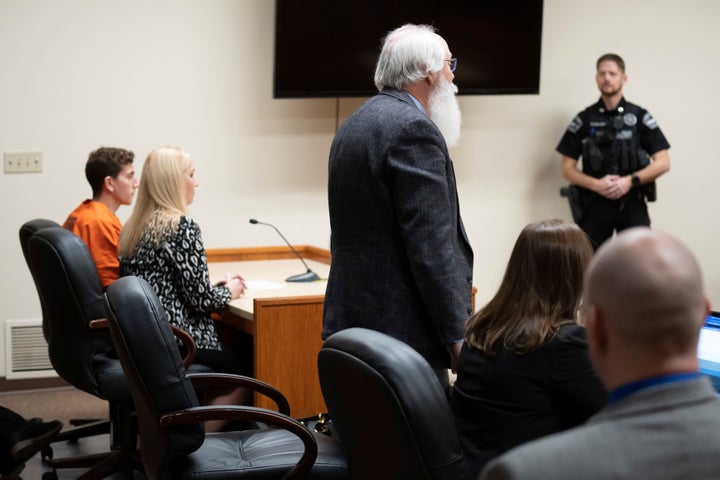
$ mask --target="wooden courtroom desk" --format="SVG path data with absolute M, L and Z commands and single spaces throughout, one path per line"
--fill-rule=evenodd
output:
M 252 288 L 248 288 L 242 297 L 232 301 L 219 318 L 219 332 L 223 337 L 222 325 L 228 325 L 252 335 L 254 348 L 254 377 L 275 386 L 287 397 L 293 417 L 299 418 L 311 416 L 327 411 L 321 392 L 317 370 L 317 356 L 323 342 L 321 338 L 323 305 L 330 264 L 330 251 L 308 246 L 295 246 L 310 268 L 318 274 L 322 280 L 308 283 L 290 283 L 283 280 L 289 276 L 305 272 L 303 264 L 294 256 L 289 248 L 285 246 L 229 249 L 208 249 L 207 254 L 210 277 L 213 282 L 222 279 L 225 273 L 242 275 Z M 255 406 L 275 409 L 275 403 L 261 395 L 256 395 Z

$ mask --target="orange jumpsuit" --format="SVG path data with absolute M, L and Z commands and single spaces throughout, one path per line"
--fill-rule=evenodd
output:
M 120 220 L 105 204 L 88 199 L 82 202 L 68 217 L 63 226 L 74 233 L 84 241 L 90 251 L 98 272 L 103 289 L 104 289 L 119 277 L 119 267 L 118 252 L 119 236 L 122 226 Z

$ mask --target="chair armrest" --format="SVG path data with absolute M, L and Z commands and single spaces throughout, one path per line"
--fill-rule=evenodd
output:
M 106 318 L 102 318 L 98 319 L 95 319 L 90 321 L 88 325 L 91 330 L 94 330 L 105 329 L 109 328 L 108 321 Z
M 248 388 L 269 398 L 275 402 L 278 408 L 279 413 L 286 415 L 290 415 L 290 410 L 289 403 L 283 393 L 271 385 L 251 377 L 230 374 L 216 373 L 195 373 L 186 375 L 197 390 L 203 390 L 208 388 L 223 387 L 239 387 Z
M 200 406 L 165 414 L 160 417 L 160 425 L 167 428 L 179 425 L 184 425 L 211 420 L 231 420 L 256 421 L 284 429 L 297 436 L 302 442 L 304 446 L 304 452 L 297 464 L 284 476 L 282 480 L 301 479 L 312 467 L 317 457 L 318 448 L 316 440 L 311 432 L 302 424 L 296 420 L 284 414 L 261 408 L 242 406 Z
M 182 341 L 183 345 L 185 348 L 185 355 L 183 359 L 183 364 L 186 369 L 194 362 L 196 355 L 197 348 L 193 338 L 189 333 L 182 329 L 174 325 L 171 325 L 171 328 L 176 338 Z
M 196 345 L 191 335 L 187 332 L 174 325 L 170 325 L 175 337 L 182 341 L 186 351 L 183 360 L 184 367 L 188 368 L 190 364 L 194 361 L 196 354 Z M 91 320 L 88 325 L 91 330 L 109 329 L 108 319 L 104 318 Z

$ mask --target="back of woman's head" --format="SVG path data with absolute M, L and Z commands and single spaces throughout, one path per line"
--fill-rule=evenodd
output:
M 179 221 L 179 217 L 187 213 L 187 204 L 184 180 L 185 171 L 189 166 L 190 158 L 188 154 L 178 147 L 168 146 L 159 148 L 149 153 L 144 163 L 140 180 L 136 202 L 133 212 L 121 231 L 119 252 L 119 256 L 127 256 L 132 254 L 145 231 L 149 229 L 155 240 L 161 239 L 168 229 L 175 228 Z
M 182 214 L 186 213 L 187 205 L 184 181 L 184 173 L 189 164 L 189 155 L 178 147 L 167 146 L 159 148 L 151 152 L 147 157 L 144 163 L 138 191 L 138 202 L 142 199 L 148 202 L 151 208 Z
M 515 244 L 501 285 L 493 299 L 482 309 L 468 320 L 466 327 L 466 339 L 471 346 L 489 352 L 498 341 L 502 341 L 505 346 L 521 353 L 535 350 L 552 338 L 560 324 L 576 322 L 582 293 L 584 272 L 593 252 L 586 235 L 576 224 L 555 219 L 528 224 L 521 232 Z

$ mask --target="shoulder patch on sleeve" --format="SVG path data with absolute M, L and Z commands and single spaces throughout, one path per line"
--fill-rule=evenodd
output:
M 583 124 L 582 120 L 579 115 L 574 117 L 567 129 L 570 132 L 574 134 L 575 133 L 581 128 Z
M 642 121 L 645 126 L 650 129 L 654 129 L 658 128 L 658 125 L 656 121 L 652 115 L 648 112 L 647 111 L 643 117 Z

